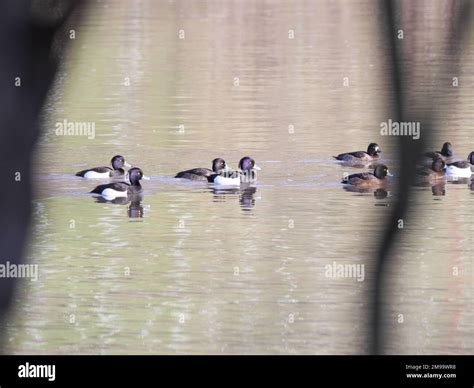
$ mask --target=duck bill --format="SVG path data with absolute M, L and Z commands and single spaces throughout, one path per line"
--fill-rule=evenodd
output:
M 151 178 L 147 176 L 142 176 L 142 178 L 140 179 L 145 180 L 150 180 Z
M 393 177 L 394 176 L 389 170 L 387 173 L 387 176 Z
M 132 165 L 125 161 L 124 164 L 124 166 L 128 168 L 132 168 Z
M 253 169 L 256 170 L 261 170 L 261 169 L 258 165 L 254 165 Z
M 231 171 L 232 170 L 230 166 L 228 165 L 226 165 L 223 170 L 224 171 Z

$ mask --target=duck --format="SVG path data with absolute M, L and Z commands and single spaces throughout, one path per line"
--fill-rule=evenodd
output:
M 262 169 L 258 166 L 253 158 L 249 156 L 244 156 L 246 157 L 241 158 L 238 165 L 239 170 L 234 170 L 222 171 L 218 174 L 214 174 L 208 177 L 208 181 L 216 185 L 235 186 L 239 185 L 242 183 L 255 183 L 257 179 L 256 171 L 260 170 Z
M 140 168 L 134 167 L 129 170 L 127 174 L 130 180 L 130 184 L 125 182 L 118 182 L 101 185 L 98 186 L 89 193 L 100 195 L 108 200 L 113 200 L 120 197 L 127 197 L 136 194 L 142 194 L 142 187 L 140 183 L 140 179 L 149 180 L 150 178 L 145 176 Z
M 447 163 L 446 168 L 446 175 L 454 177 L 470 178 L 474 171 L 474 151 L 468 155 L 467 160 L 454 162 L 452 163 Z
M 343 153 L 333 157 L 338 160 L 343 161 L 347 163 L 357 163 L 374 161 L 379 159 L 382 152 L 378 144 L 374 143 L 370 143 L 367 149 L 367 152 L 363 151 L 358 151 Z
M 204 168 L 196 168 L 179 172 L 176 174 L 175 178 L 180 178 L 199 181 L 208 181 L 208 177 L 214 174 L 218 174 L 223 171 L 229 171 L 230 167 L 226 163 L 224 159 L 220 158 L 217 158 L 212 161 L 212 169 Z
M 255 183 L 257 180 L 257 172 L 262 169 L 258 166 L 253 158 L 249 156 L 244 156 L 239 162 L 238 166 L 241 171 L 241 183 Z
M 126 161 L 124 157 L 120 155 L 117 155 L 112 158 L 111 163 L 113 168 L 107 167 L 97 167 L 80 171 L 75 174 L 77 176 L 89 179 L 101 179 L 115 177 L 120 177 L 125 176 L 125 172 L 123 167 L 131 168 L 132 166 L 128 163 Z
M 367 173 L 369 172 L 362 173 L 352 174 L 344 178 L 341 183 L 359 187 L 359 188 L 378 187 L 383 186 L 387 183 L 386 176 L 393 176 L 390 172 L 387 166 L 383 164 L 378 164 L 375 168 L 373 173 Z
M 435 159 L 433 160 L 431 168 L 425 167 L 418 169 L 418 175 L 420 175 L 423 181 L 428 181 L 428 182 L 446 178 L 445 170 L 446 168 L 446 164 L 443 159 L 439 157 L 435 157 Z
M 437 151 L 427 152 L 423 154 L 424 156 L 432 159 L 439 158 L 446 162 L 454 162 L 453 158 L 454 156 L 452 144 L 449 142 L 445 142 L 442 147 L 441 151 Z

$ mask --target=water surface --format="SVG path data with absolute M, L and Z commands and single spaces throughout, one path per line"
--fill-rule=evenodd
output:
M 387 76 L 386 43 L 381 39 L 376 7 L 371 2 L 196 2 L 172 1 L 148 2 L 102 1 L 91 5 L 52 91 L 37 155 L 35 213 L 27 259 L 39 266 L 39 280 L 20 282 L 14 318 L 8 328 L 10 353 L 108 354 L 129 353 L 359 354 L 368 352 L 367 309 L 373 275 L 373 255 L 396 191 L 359 193 L 346 191 L 339 182 L 344 174 L 361 170 L 339 165 L 331 155 L 364 148 L 375 140 L 384 150 L 383 159 L 397 176 L 395 140 L 380 136 L 380 123 L 390 117 L 391 87 Z M 472 296 L 473 194 L 467 183 L 445 185 L 445 195 L 434 195 L 431 187 L 418 187 L 413 206 L 418 214 L 405 222 L 385 292 L 386 353 L 472 353 L 474 349 Z M 141 203 L 112 204 L 100 202 L 86 194 L 98 183 L 74 177 L 75 172 L 95 165 L 106 165 L 114 154 L 121 154 L 153 179 L 143 183 L 146 192 Z M 472 74 L 465 64 L 459 71 L 464 86 L 455 91 L 448 85 L 441 98 L 451 103 L 443 112 L 436 148 L 447 139 L 463 158 L 473 149 L 472 124 L 474 116 Z M 175 172 L 194 167 L 209 167 L 212 159 L 221 156 L 234 168 L 243 155 L 252 155 L 262 168 L 257 186 L 244 190 L 217 190 L 211 186 L 173 179 Z M 423 77 L 436 80 L 452 76 L 438 71 L 448 60 L 436 44 L 430 46 L 421 38 L 406 65 L 415 74 L 424 66 Z M 55 123 L 61 120 L 95 122 L 95 138 L 55 135 Z M 326 277 L 327 264 L 364 264 L 364 280 Z M 427 12 L 429 36 L 443 36 L 442 11 Z M 430 67 L 415 58 L 425 58 L 424 46 L 431 50 Z M 466 48 L 466 58 L 472 57 L 472 40 Z

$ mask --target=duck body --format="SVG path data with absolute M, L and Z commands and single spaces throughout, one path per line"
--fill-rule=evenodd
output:
M 352 174 L 347 177 L 347 179 L 342 181 L 342 183 L 346 183 L 355 186 L 371 186 L 376 185 L 379 183 L 379 179 L 372 173 L 366 172 L 367 173 L 362 173 Z
M 75 175 L 88 179 L 105 179 L 113 177 L 121 177 L 126 175 L 124 169 L 119 169 L 115 170 L 108 167 L 95 167 L 95 168 L 84 170 L 77 173 Z
M 198 181 L 208 181 L 209 177 L 215 174 L 219 174 L 221 171 L 225 171 L 230 170 L 223 158 L 217 158 L 212 161 L 212 169 L 204 168 L 196 168 L 188 170 L 182 171 L 176 174 L 175 178 L 179 178 Z
M 208 177 L 208 181 L 217 185 L 228 186 L 240 186 L 241 180 L 241 171 L 227 171 L 219 174 L 214 174 Z
M 376 166 L 373 173 L 366 172 L 362 173 L 352 174 L 346 177 L 341 183 L 350 185 L 355 186 L 361 188 L 369 188 L 385 186 L 387 184 L 386 175 L 391 176 L 387 166 L 381 164 Z
M 472 175 L 474 170 L 474 166 L 468 161 L 459 161 L 452 163 L 448 163 L 446 167 L 446 175 L 454 177 L 468 178 Z
M 124 157 L 120 155 L 117 155 L 112 158 L 111 163 L 113 168 L 107 167 L 97 167 L 80 171 L 74 175 L 88 179 L 104 179 L 116 177 L 121 177 L 125 176 L 125 171 L 122 167 L 132 167 L 126 162 Z
M 142 192 L 141 184 L 139 188 L 131 185 L 125 182 L 117 182 L 113 183 L 107 184 L 97 186 L 91 193 L 95 194 L 99 194 L 104 197 L 109 198 L 127 197 L 129 194 L 138 193 Z
M 239 170 L 230 170 L 222 171 L 218 174 L 214 174 L 208 177 L 208 181 L 216 185 L 229 186 L 238 186 L 242 184 L 251 184 L 256 183 L 257 179 L 257 175 L 256 171 L 261 169 L 256 164 L 254 159 L 248 156 L 242 158 L 239 162 Z
M 424 153 L 423 156 L 430 159 L 433 161 L 436 159 L 440 159 L 444 161 L 446 163 L 451 163 L 455 162 L 455 158 L 453 152 L 453 148 L 450 142 L 445 142 L 442 147 L 441 151 L 433 151 Z M 432 164 L 430 162 L 428 165 Z
M 432 162 L 432 166 L 430 168 L 426 167 L 419 168 L 417 172 L 420 177 L 422 181 L 431 182 L 446 178 L 446 171 L 445 173 L 446 165 L 442 158 L 437 158 Z
M 129 171 L 130 184 L 125 182 L 116 182 L 107 184 L 99 185 L 89 193 L 100 195 L 106 199 L 111 200 L 122 197 L 126 197 L 142 193 L 142 187 L 139 181 L 142 179 L 149 179 L 144 176 L 142 170 L 138 168 L 131 168 Z
M 179 178 L 192 180 L 201 181 L 207 181 L 209 176 L 210 176 L 215 173 L 210 169 L 204 168 L 193 168 L 195 169 L 185 170 L 187 171 L 182 171 L 176 174 L 175 178 Z
M 421 163 L 423 166 L 430 167 L 433 161 L 437 159 L 441 159 L 442 160 L 447 164 L 451 164 L 456 162 L 457 158 L 453 156 L 445 156 L 443 155 L 439 152 L 428 152 L 424 154 L 425 158 L 425 160 Z
M 422 180 L 434 180 L 443 179 L 446 177 L 446 173 L 444 171 L 438 172 L 440 171 L 434 171 L 431 169 L 427 169 L 419 171 L 419 174 L 422 178 Z
M 355 164 L 359 164 L 365 162 L 369 162 L 380 159 L 380 153 L 382 152 L 379 146 L 375 143 L 370 143 L 368 147 L 367 151 L 357 151 L 342 153 L 333 157 L 336 159 L 342 161 L 346 163 Z

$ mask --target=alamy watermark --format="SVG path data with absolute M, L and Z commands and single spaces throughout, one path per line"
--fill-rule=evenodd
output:
M 399 122 L 388 119 L 387 121 L 380 124 L 380 132 L 381 136 L 412 136 L 413 140 L 418 140 L 420 137 L 420 122 Z
M 0 278 L 30 278 L 31 281 L 37 281 L 38 277 L 38 264 L 20 264 L 10 263 L 10 261 L 6 261 L 5 263 L 0 264 Z
M 65 120 L 56 122 L 55 127 L 55 132 L 57 136 L 86 136 L 90 140 L 95 138 L 95 122 L 90 122 L 68 121 L 67 119 L 63 119 Z
M 18 378 L 41 378 L 46 379 L 49 381 L 55 381 L 55 364 L 51 365 L 49 364 L 45 365 L 41 365 L 31 364 L 27 362 L 18 366 Z
M 335 261 L 331 264 L 325 265 L 325 276 L 328 278 L 354 278 L 360 282 L 364 281 L 365 277 L 365 264 L 339 264 Z

